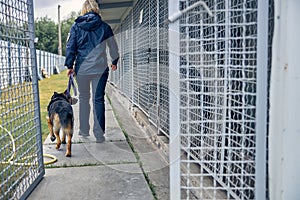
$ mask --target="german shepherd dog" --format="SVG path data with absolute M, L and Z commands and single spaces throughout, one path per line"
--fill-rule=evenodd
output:
M 60 93 L 54 92 L 53 96 L 52 96 L 47 108 L 48 112 L 47 120 L 48 122 L 48 126 L 50 134 L 50 138 L 52 142 L 56 139 L 57 139 L 56 149 L 59 149 L 61 144 L 66 144 L 66 135 L 67 137 L 67 147 L 65 156 L 67 157 L 71 157 L 71 142 L 73 134 L 74 121 L 73 110 L 71 105 L 72 101 L 72 97 L 68 95 L 66 95 L 66 90 L 64 93 Z M 61 139 L 59 133 L 62 128 L 62 137 Z

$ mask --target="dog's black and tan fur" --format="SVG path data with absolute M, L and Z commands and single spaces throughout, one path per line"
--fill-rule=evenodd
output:
M 59 149 L 61 144 L 66 144 L 66 135 L 67 137 L 67 147 L 65 156 L 67 157 L 71 157 L 71 143 L 73 132 L 74 123 L 73 110 L 71 104 L 71 96 L 67 97 L 66 92 L 66 90 L 64 93 L 60 93 L 54 92 L 53 97 L 52 95 L 51 100 L 47 108 L 48 112 L 48 116 L 47 118 L 48 122 L 48 126 L 51 138 L 51 142 L 57 139 L 56 149 Z M 61 139 L 59 134 L 60 130 L 60 129 L 62 129 L 62 137 Z

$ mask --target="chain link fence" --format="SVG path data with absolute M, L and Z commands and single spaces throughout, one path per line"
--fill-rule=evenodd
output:
M 0 0 L 0 29 L 1 33 L 0 38 L 0 103 L 0 191 L 0 199 L 24 199 L 28 196 L 30 192 L 41 179 L 44 174 L 40 121 L 39 97 L 38 86 L 38 72 L 36 66 L 36 56 L 34 44 L 34 33 L 33 2 L 30 0 Z
M 267 112 L 269 79 L 271 66 L 271 56 L 274 4 L 272 0 L 265 4 L 255 0 L 207 0 L 202 2 L 195 0 L 162 1 L 154 0 L 146 1 L 138 0 L 128 15 L 123 21 L 117 35 L 121 51 L 120 74 L 111 73 L 110 79 L 120 90 L 125 95 L 148 116 L 149 121 L 157 127 L 160 132 L 170 139 L 170 152 L 175 144 L 170 136 L 179 132 L 181 154 L 176 157 L 180 165 L 180 172 L 175 170 L 175 175 L 180 174 L 180 183 L 169 182 L 173 185 L 178 183 L 181 196 L 176 198 L 197 199 L 247 199 L 268 198 L 267 186 L 267 140 L 268 132 L 267 128 L 268 120 Z M 167 18 L 175 13 L 169 13 L 169 7 L 177 6 L 178 16 L 170 22 Z M 269 17 L 261 18 L 263 13 L 269 13 Z M 178 130 L 172 128 L 178 125 Z M 177 76 L 172 75 L 178 71 Z M 174 47 L 178 46 L 178 52 Z M 263 53 L 266 57 L 262 58 Z M 174 32 L 174 23 L 176 28 Z M 178 97 L 176 92 L 178 88 Z

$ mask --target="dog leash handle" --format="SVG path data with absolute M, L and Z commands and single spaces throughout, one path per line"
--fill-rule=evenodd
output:
M 77 90 L 76 86 L 74 82 L 74 79 L 73 74 L 70 74 L 69 79 L 69 81 L 67 89 L 67 95 L 72 96 L 70 95 L 71 87 L 73 87 L 74 95 L 77 96 Z

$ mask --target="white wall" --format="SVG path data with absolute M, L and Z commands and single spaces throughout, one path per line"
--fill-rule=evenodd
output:
M 269 166 L 270 174 L 269 178 L 270 190 L 270 200 L 296 200 L 300 199 L 300 49 L 300 0 L 275 0 L 275 25 L 273 43 L 273 50 L 270 99 L 270 121 L 269 144 L 270 149 Z

